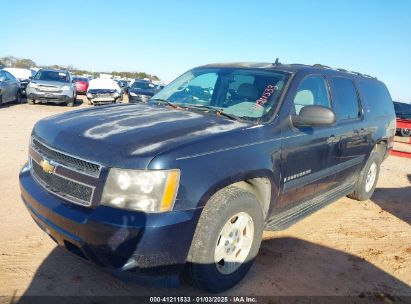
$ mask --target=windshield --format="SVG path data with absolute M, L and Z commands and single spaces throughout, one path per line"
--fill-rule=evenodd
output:
M 252 120 L 261 118 L 277 106 L 284 87 L 290 74 L 279 72 L 250 69 L 218 68 L 220 69 L 204 68 L 198 68 L 190 71 L 184 74 L 175 80 L 158 93 L 152 98 L 186 106 L 198 106 L 214 108 L 234 116 Z
M 39 70 L 35 76 L 34 75 L 34 79 L 39 80 L 50 81 L 65 82 L 65 83 L 69 82 L 70 76 L 69 78 L 69 74 L 65 72 L 53 71 L 43 70 Z
M 86 78 L 82 77 L 74 77 L 73 80 L 75 82 L 81 82 L 79 81 L 84 82 L 88 82 L 90 81 Z
M 148 82 L 137 82 L 139 81 L 132 83 L 131 89 L 142 90 L 152 90 L 154 89 L 154 85 Z

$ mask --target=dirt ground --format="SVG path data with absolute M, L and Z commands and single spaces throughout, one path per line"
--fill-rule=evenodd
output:
M 371 201 L 359 202 L 346 198 L 341 199 L 282 232 L 266 232 L 258 258 L 245 279 L 236 287 L 228 291 L 229 295 L 374 295 L 406 295 L 411 296 L 411 160 L 392 156 L 383 163 L 377 189 Z M 22 104 L 0 106 L 0 295 L 6 296 L 17 295 L 178 295 L 199 293 L 185 282 L 178 288 L 165 288 L 139 282 L 126 283 L 56 247 L 55 243 L 37 227 L 21 202 L 18 181 L 18 172 L 27 159 L 27 151 L 30 132 L 35 122 L 44 117 L 72 109 L 63 106 Z M 75 108 L 87 107 L 85 102 Z

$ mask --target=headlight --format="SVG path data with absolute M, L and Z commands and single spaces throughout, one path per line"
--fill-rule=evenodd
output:
M 36 88 L 37 90 L 38 86 L 36 83 L 30 83 L 29 82 L 28 87 L 32 88 Z
M 132 96 L 136 96 L 138 95 L 132 92 L 130 92 L 130 95 Z
M 124 209 L 148 212 L 160 212 L 169 211 L 173 208 L 179 184 L 180 170 L 157 170 L 147 171 L 118 169 L 112 168 L 109 173 L 103 192 L 101 201 L 103 205 Z
M 62 86 L 64 87 L 61 87 L 61 90 L 65 91 L 63 90 L 68 90 L 71 88 L 68 86 Z
M 116 91 L 113 95 L 114 97 L 118 97 L 119 95 L 118 91 L 117 93 Z
M 94 97 L 93 96 L 91 93 L 87 93 L 87 97 L 90 99 Z

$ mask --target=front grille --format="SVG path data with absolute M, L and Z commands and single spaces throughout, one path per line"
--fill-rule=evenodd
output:
M 40 91 L 49 92 L 61 92 L 60 88 L 52 86 L 43 86 L 41 85 L 38 87 Z
M 94 97 L 97 98 L 112 98 L 112 94 L 94 94 Z
M 31 159 L 31 168 L 34 175 L 43 186 L 49 190 L 57 195 L 72 201 L 86 206 L 90 206 L 93 194 L 93 188 L 65 178 L 55 174 L 51 174 L 44 172 L 41 166 L 35 161 Z
M 52 160 L 62 165 L 70 168 L 85 174 L 90 175 L 94 177 L 98 177 L 100 172 L 100 167 L 98 164 L 92 163 L 88 161 L 82 160 L 57 151 L 48 147 L 37 140 L 38 139 L 32 138 L 32 148 L 48 159 Z

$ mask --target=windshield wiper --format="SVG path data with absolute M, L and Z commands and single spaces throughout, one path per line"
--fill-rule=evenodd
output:
M 181 107 L 177 105 L 172 103 L 169 101 L 165 99 L 155 98 L 154 99 L 152 98 L 151 97 L 150 101 L 156 101 L 162 103 L 164 103 L 172 107 L 177 109 L 180 108 L 181 108 Z
M 223 109 L 218 109 L 214 107 L 205 105 L 190 105 L 186 107 L 189 108 L 193 108 L 202 110 L 206 110 L 228 118 L 232 120 L 239 120 L 243 119 L 243 117 L 234 115 L 233 114 L 225 113 Z

